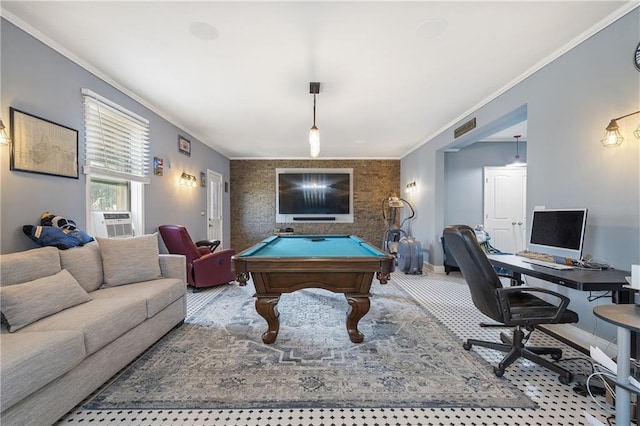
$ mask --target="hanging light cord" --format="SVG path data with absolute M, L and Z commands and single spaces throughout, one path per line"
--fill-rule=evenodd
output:
M 316 119 L 315 121 L 316 114 L 316 96 L 314 93 L 313 98 L 313 127 L 317 126 L 316 125 Z
M 522 136 L 520 135 L 514 135 L 514 137 L 516 140 L 516 152 L 515 161 L 517 164 L 520 160 L 519 153 L 519 138 Z

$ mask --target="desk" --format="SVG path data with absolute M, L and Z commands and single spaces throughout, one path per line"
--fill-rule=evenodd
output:
M 603 270 L 590 270 L 584 269 L 558 270 L 525 262 L 526 258 L 514 255 L 492 254 L 487 256 L 492 265 L 501 267 L 509 270 L 513 272 L 515 278 L 520 279 L 522 275 L 532 276 L 536 278 L 563 286 L 582 291 L 611 291 L 617 293 L 615 297 L 618 303 L 633 303 L 633 292 L 623 287 L 628 284 L 624 276 L 630 276 L 630 272 L 613 269 Z
M 308 288 L 317 288 L 344 294 L 350 307 L 346 321 L 347 331 L 352 342 L 361 343 L 364 337 L 357 329 L 358 321 L 370 310 L 369 292 L 375 272 L 381 284 L 386 284 L 389 273 L 393 271 L 395 258 L 357 237 L 344 235 L 288 235 L 286 236 L 272 236 L 231 258 L 239 285 L 245 285 L 251 273 L 256 292 L 256 311 L 267 321 L 268 329 L 262 336 L 263 342 L 269 344 L 275 342 L 279 329 L 279 314 L 276 307 L 281 294 Z
M 522 275 L 530 276 L 566 287 L 582 291 L 612 291 L 612 301 L 617 304 L 634 304 L 634 291 L 629 289 L 625 276 L 629 276 L 630 272 L 613 269 L 603 270 L 574 269 L 566 270 L 559 270 L 543 266 L 535 265 L 524 261 L 525 257 L 513 255 L 493 254 L 487 256 L 492 265 L 501 267 L 512 271 L 514 278 L 520 280 Z M 569 344 L 574 345 L 551 332 L 548 328 L 541 325 L 540 329 Z M 640 353 L 640 339 L 636 338 L 634 333 L 634 347 L 636 347 L 636 353 Z
M 631 332 L 640 333 L 640 305 L 630 304 L 625 305 L 603 305 L 595 307 L 593 311 L 596 316 L 604 320 L 617 326 L 617 369 L 616 392 L 616 425 L 630 425 L 631 391 L 640 395 L 640 389 L 633 388 L 629 383 L 631 348 Z M 636 403 L 636 421 L 640 426 L 640 410 Z

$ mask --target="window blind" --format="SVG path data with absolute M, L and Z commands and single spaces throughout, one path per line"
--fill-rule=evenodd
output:
M 83 89 L 82 93 L 84 101 L 85 143 L 85 173 L 145 183 L 149 183 L 149 121 L 96 94 L 88 89 Z

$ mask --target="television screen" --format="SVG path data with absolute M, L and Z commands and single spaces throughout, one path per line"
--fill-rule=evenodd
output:
M 277 169 L 276 174 L 277 192 L 276 196 L 277 222 L 304 221 L 321 221 L 352 222 L 352 169 Z

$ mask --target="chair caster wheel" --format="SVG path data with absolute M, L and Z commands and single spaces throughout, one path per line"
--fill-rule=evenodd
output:
M 498 367 L 493 367 L 494 375 L 495 373 L 496 377 L 502 377 L 504 374 L 505 370 Z
M 564 385 L 567 385 L 571 383 L 573 378 L 571 374 L 567 375 L 569 376 L 559 376 L 558 378 L 560 383 Z
M 562 358 L 562 354 L 552 354 L 551 357 L 552 359 L 557 361 L 561 359 Z
M 464 342 L 463 344 L 463 348 L 468 351 L 469 350 L 472 348 L 472 344 L 468 343 L 469 342 Z

